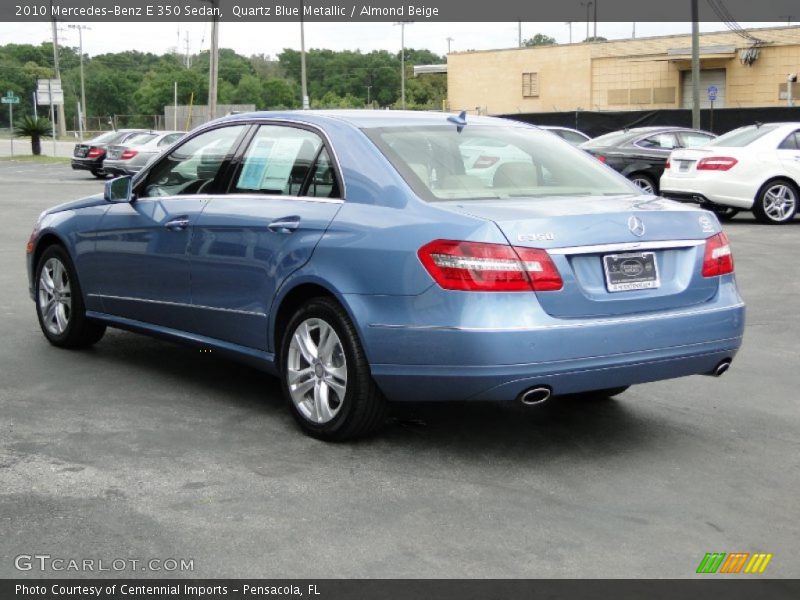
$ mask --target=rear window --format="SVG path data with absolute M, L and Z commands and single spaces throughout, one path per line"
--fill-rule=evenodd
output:
M 641 132 L 621 131 L 617 131 L 594 138 L 582 144 L 582 148 L 589 148 L 615 146 L 623 142 L 641 135 Z
M 89 144 L 95 143 L 96 144 L 105 143 L 109 143 L 115 140 L 120 136 L 120 132 L 116 131 L 109 131 L 94 138 L 86 142 Z
M 125 140 L 126 145 L 142 145 L 152 140 L 156 137 L 156 134 L 144 133 L 136 134 Z
M 725 134 L 708 143 L 707 146 L 734 147 L 744 147 L 776 129 L 780 125 L 774 124 L 767 124 L 759 126 L 748 126 L 736 129 Z
M 589 195 L 630 195 L 638 192 L 630 183 L 589 155 L 546 131 L 530 128 L 468 125 L 459 133 L 454 125 L 443 126 L 375 128 L 363 130 L 377 146 L 420 197 L 431 202 L 454 200 L 509 198 L 529 199 L 539 197 Z

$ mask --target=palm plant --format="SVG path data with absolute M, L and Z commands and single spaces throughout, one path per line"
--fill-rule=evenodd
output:
M 41 137 L 51 137 L 52 127 L 50 120 L 42 117 L 24 116 L 15 128 L 14 135 L 18 137 L 30 137 L 32 146 L 32 154 L 37 156 L 41 154 Z

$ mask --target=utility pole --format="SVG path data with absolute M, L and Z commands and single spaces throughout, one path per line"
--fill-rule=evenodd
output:
M 573 41 L 572 34 L 572 22 L 565 22 L 569 29 L 569 41 L 570 45 Z
M 597 14 L 598 0 L 594 0 L 594 26 L 593 33 L 594 41 L 597 41 Z
M 208 100 L 209 114 L 209 120 L 215 119 L 217 115 L 218 62 L 219 57 L 218 46 L 218 34 L 219 22 L 215 13 L 212 18 L 209 71 L 209 96 Z M 211 0 L 211 5 L 213 9 L 217 8 L 218 0 Z
M 692 36 L 692 55 L 691 59 L 692 75 L 692 127 L 696 129 L 700 129 L 700 81 L 699 40 L 699 19 L 698 0 L 691 0 Z
M 522 34 L 521 21 L 518 21 L 518 47 L 522 47 Z
M 82 42 L 82 31 L 91 29 L 90 27 L 82 25 L 69 24 L 68 28 L 77 30 L 79 37 L 80 70 L 81 100 L 81 113 L 79 116 L 79 121 L 82 126 L 81 128 L 81 132 L 85 131 L 87 128 L 86 116 L 88 115 L 88 111 L 86 102 L 85 87 L 84 68 Z M 81 141 L 83 141 L 82 136 L 81 137 Z
M 370 106 L 371 106 L 371 88 L 374 86 L 370 85 L 366 85 L 368 86 L 365 86 L 367 91 L 367 105 Z
M 184 64 L 187 69 L 191 67 L 191 63 L 190 46 L 189 32 L 187 30 L 185 33 L 185 51 Z
M 586 6 L 586 35 L 585 37 L 588 41 L 590 30 L 590 9 L 594 3 L 591 1 L 589 1 L 581 4 Z
M 447 49 L 448 55 L 451 51 L 451 42 L 455 40 L 453 39 L 455 38 L 449 37 L 446 38 L 447 43 L 448 51 Z
M 395 25 L 400 25 L 401 29 L 401 109 L 406 109 L 405 81 L 406 79 L 405 70 L 405 55 L 404 32 L 405 26 L 414 23 L 411 21 L 406 20 L 395 23 Z
M 58 39 L 57 26 L 55 18 L 51 18 L 53 44 L 54 62 L 54 78 L 60 80 L 59 54 Z M 57 105 L 58 118 L 59 134 L 62 138 L 66 136 L 66 126 L 64 114 L 64 107 L 63 102 Z M 53 14 L 52 7 L 52 0 L 50 0 L 51 14 Z
M 306 56 L 304 38 L 304 21 L 303 17 L 304 9 L 304 1 L 301 1 L 300 28 L 301 54 L 301 84 L 302 106 L 303 110 L 308 110 L 310 107 L 310 103 L 308 94 Z

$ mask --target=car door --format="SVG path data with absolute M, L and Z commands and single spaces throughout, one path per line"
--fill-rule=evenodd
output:
M 156 162 L 138 182 L 134 190 L 135 198 L 131 203 L 117 203 L 110 205 L 100 223 L 96 247 L 95 273 L 97 294 L 106 313 L 151 324 L 187 331 L 193 331 L 190 289 L 190 268 L 187 253 L 195 220 L 201 214 L 248 126 L 236 125 L 217 128 L 196 135 Z
M 786 171 L 788 175 L 792 177 L 795 181 L 800 181 L 800 128 L 787 136 L 778 147 L 777 153 L 782 166 Z
M 190 250 L 192 261 L 192 295 L 198 329 L 201 334 L 241 346 L 267 351 L 268 313 L 276 291 L 287 276 L 307 262 L 321 237 L 343 202 L 339 175 L 334 169 L 331 152 L 317 132 L 297 126 L 265 124 L 259 126 L 233 172 L 228 193 L 214 197 L 198 219 Z

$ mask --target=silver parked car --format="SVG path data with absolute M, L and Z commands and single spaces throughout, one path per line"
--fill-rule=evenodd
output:
M 183 137 L 186 132 L 178 131 L 157 132 L 151 131 L 141 133 L 127 140 L 122 144 L 112 145 L 107 148 L 106 157 L 103 163 L 103 171 L 113 175 L 132 175 L 138 172 L 154 157 Z

